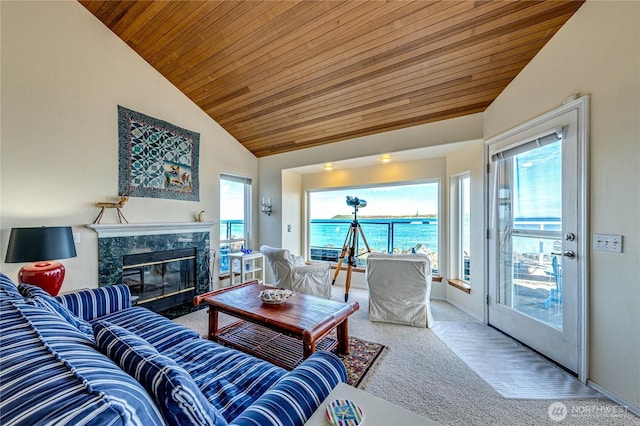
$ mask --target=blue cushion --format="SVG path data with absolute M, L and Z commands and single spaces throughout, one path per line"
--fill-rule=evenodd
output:
M 88 321 L 131 307 L 130 291 L 126 285 L 113 285 L 97 288 L 88 289 L 57 296 L 56 299 L 77 316 Z
M 165 354 L 165 351 L 173 347 L 181 345 L 183 341 L 193 340 L 200 341 L 202 340 L 199 334 L 193 330 L 170 320 L 146 308 L 140 307 L 132 307 L 109 314 L 96 320 L 105 320 L 113 324 L 125 328 L 155 347 L 158 352 Z
M 166 420 L 169 425 L 227 425 L 226 421 L 204 397 L 196 384 L 188 373 L 169 358 L 159 353 L 156 349 L 143 339 L 123 328 L 105 321 L 100 320 L 93 323 L 97 347 L 118 364 L 145 387 L 150 394 L 154 396 Z
M 65 307 L 47 292 L 39 287 L 27 284 L 20 284 L 18 288 L 21 294 L 36 305 L 48 310 L 48 311 L 57 315 L 76 328 L 85 334 L 93 341 L 93 331 L 91 325 L 86 321 L 76 316 Z
M 330 352 L 322 351 L 316 351 L 293 370 L 287 374 L 274 386 L 268 390 L 239 416 L 233 420 L 233 426 L 250 426 L 271 424 L 275 418 L 280 426 L 294 426 L 304 424 L 339 382 L 346 382 L 346 369 L 339 357 Z M 371 424 L 375 424 L 375 419 L 371 419 Z
M 0 297 L 17 298 L 21 298 L 23 297 L 20 293 L 16 285 L 4 274 L 0 272 Z
M 161 413 L 146 390 L 134 379 L 117 366 L 106 356 L 96 349 L 95 345 L 82 333 L 57 315 L 24 300 L 14 300 L 0 299 L 0 394 L 0 424 L 21 426 L 44 425 L 74 425 L 83 424 L 88 426 L 119 425 L 157 426 L 164 424 Z
M 232 421 L 255 402 L 264 392 L 270 388 L 287 373 L 284 369 L 250 355 L 205 339 L 187 340 L 162 352 L 186 370 L 201 390 L 203 394 L 228 422 Z

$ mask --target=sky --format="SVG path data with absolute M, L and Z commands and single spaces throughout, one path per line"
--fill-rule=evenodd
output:
M 221 203 L 220 220 L 242 220 L 244 217 L 244 196 L 243 183 L 235 182 L 222 179 L 220 181 L 220 197 Z
M 348 189 L 316 191 L 310 193 L 311 219 L 328 219 L 336 215 L 353 215 L 353 207 L 346 205 L 346 195 L 366 200 L 367 207 L 359 209 L 358 216 L 389 216 L 437 214 L 438 210 L 438 183 L 433 183 Z M 220 180 L 221 205 L 220 220 L 243 219 L 243 184 L 229 181 Z
M 310 219 L 328 219 L 336 215 L 353 215 L 353 207 L 346 205 L 346 195 L 366 200 L 367 206 L 358 210 L 358 216 L 382 216 L 386 215 L 395 216 L 407 215 L 412 216 L 418 214 L 422 215 L 437 214 L 438 210 L 438 183 L 433 183 L 392 186 L 387 186 L 310 192 Z

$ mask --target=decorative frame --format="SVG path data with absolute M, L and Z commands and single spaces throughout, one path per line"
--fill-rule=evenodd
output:
M 118 105 L 119 161 L 118 195 L 199 201 L 199 133 L 193 132 Z

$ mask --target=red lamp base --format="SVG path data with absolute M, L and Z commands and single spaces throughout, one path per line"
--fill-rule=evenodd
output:
M 60 290 L 65 276 L 65 268 L 60 262 L 54 261 L 45 261 L 23 266 L 20 270 L 18 276 L 19 282 L 34 285 L 43 289 L 53 296 L 56 296 Z

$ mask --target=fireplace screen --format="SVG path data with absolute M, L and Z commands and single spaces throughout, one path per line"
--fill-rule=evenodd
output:
M 123 281 L 130 289 L 131 295 L 139 297 L 138 304 L 154 301 L 183 293 L 195 291 L 196 275 L 196 248 L 183 249 L 124 255 L 123 260 Z

